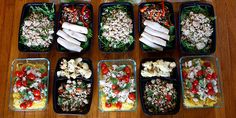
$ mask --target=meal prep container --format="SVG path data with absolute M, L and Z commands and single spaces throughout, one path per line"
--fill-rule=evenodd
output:
M 104 63 L 111 65 L 114 64 L 119 65 L 124 64 L 131 65 L 132 67 L 131 69 L 133 70 L 133 74 L 134 78 L 136 91 L 135 93 L 136 97 L 135 102 L 133 109 L 129 110 L 121 110 L 107 111 L 110 112 L 119 112 L 126 111 L 131 112 L 136 110 L 137 106 L 137 91 L 138 91 L 136 83 L 136 62 L 134 60 L 128 59 L 121 59 L 117 60 L 103 60 L 99 61 L 98 66 L 98 88 L 99 86 L 98 91 L 99 89 L 98 98 L 99 99 L 98 108 L 101 110 L 99 111 L 106 112 L 106 110 L 104 110 L 101 106 L 101 99 L 102 91 L 100 89 L 100 81 L 102 77 L 100 76 L 102 76 L 101 73 L 102 73 L 101 70 L 102 72 L 101 68 L 101 64 Z
M 89 100 L 89 103 L 84 107 L 84 111 L 80 112 L 81 111 L 71 111 L 65 112 L 67 111 L 62 111 L 60 107 L 57 103 L 58 103 L 58 88 L 60 87 L 61 83 L 66 83 L 67 80 L 69 80 L 65 77 L 58 77 L 57 75 L 57 71 L 61 70 L 60 67 L 60 61 L 61 63 L 62 59 L 66 59 L 67 61 L 71 59 L 76 59 L 74 58 L 69 58 L 63 57 L 58 60 L 57 65 L 55 71 L 54 77 L 53 92 L 53 108 L 56 113 L 66 115 L 85 115 L 89 112 L 91 105 L 92 101 L 93 89 L 93 78 L 94 78 L 93 74 L 93 70 L 92 61 L 90 59 L 86 59 L 82 58 L 82 62 L 83 62 L 87 63 L 89 67 L 92 72 L 92 73 L 91 77 L 87 80 L 88 79 L 82 79 L 79 77 L 75 78 L 78 79 L 79 79 L 86 83 L 90 83 L 91 85 L 91 94 L 88 100 Z
M 167 6 L 169 9 L 171 14 L 170 15 L 170 19 L 173 24 L 175 27 L 174 33 L 175 37 L 175 40 L 174 40 L 172 45 L 174 46 L 170 48 L 171 47 L 164 47 L 164 50 L 162 51 L 175 49 L 176 45 L 177 36 L 175 23 L 175 19 L 173 7 L 172 3 L 166 1 L 164 2 L 165 6 Z M 142 22 L 142 15 L 140 11 L 140 9 L 144 6 L 149 4 L 153 4 L 158 5 L 156 4 L 161 4 L 161 2 L 145 2 L 141 3 L 138 7 L 138 31 L 141 36 L 142 31 L 143 33 L 144 28 Z M 148 49 L 148 50 L 143 48 L 143 45 L 145 45 L 141 42 L 140 41 L 140 46 L 143 51 L 146 52 L 158 52 L 157 50 L 153 49 Z
M 26 3 L 23 7 L 21 17 L 19 29 L 18 36 L 18 47 L 19 51 L 24 52 L 49 52 L 51 49 L 52 45 L 53 45 L 56 33 L 56 22 L 55 24 L 56 20 L 56 6 L 52 3 L 51 3 L 36 2 L 32 3 Z M 33 6 L 43 6 L 45 3 L 50 9 L 53 4 L 53 6 L 55 11 L 53 12 L 55 12 L 54 19 L 54 31 L 53 38 L 52 42 L 49 47 L 46 51 L 34 51 L 32 50 L 28 47 L 19 43 L 20 42 L 21 30 L 22 25 L 23 27 L 24 19 L 28 16 L 29 16 L 30 7 Z
M 183 56 L 185 57 L 181 57 L 179 61 L 180 65 L 180 70 L 181 80 L 182 90 L 183 106 L 188 109 L 191 108 L 219 108 L 223 106 L 224 102 L 222 87 L 221 88 L 222 84 L 222 83 L 220 79 L 221 72 L 220 71 L 220 66 L 218 58 L 217 58 L 213 56 Z M 219 91 L 218 96 L 217 94 L 218 99 L 217 103 L 212 107 L 208 106 L 198 107 L 189 107 L 184 104 L 184 95 L 185 91 L 184 84 L 184 79 L 182 73 L 183 69 L 182 68 L 182 64 L 187 61 L 189 60 L 196 59 L 196 58 L 200 58 L 200 59 L 209 61 L 213 64 L 214 68 L 214 72 L 215 71 L 217 75 L 218 91 Z
M 144 58 L 146 59 L 142 59 L 140 63 L 140 69 L 139 74 L 140 72 L 140 77 L 145 79 L 149 79 L 149 77 L 142 77 L 141 74 L 141 70 L 143 70 L 144 66 L 143 68 L 142 64 L 148 61 L 152 61 L 161 60 L 161 59 L 165 61 L 174 62 L 176 63 L 176 67 L 174 68 L 172 74 L 171 72 L 171 77 L 165 77 L 165 79 L 176 80 L 176 81 L 179 80 L 178 77 L 177 64 L 174 58 Z M 155 77 L 158 78 L 160 77 Z M 152 76 L 151 78 L 153 78 Z
M 57 31 L 63 28 L 62 27 L 60 24 L 60 21 L 62 16 L 60 15 L 62 15 L 62 11 L 64 7 L 74 6 L 77 7 L 75 6 L 79 7 L 82 7 L 83 5 L 87 5 L 87 6 L 91 11 L 91 18 L 92 20 L 89 26 L 92 30 L 92 31 L 94 35 L 93 24 L 93 6 L 89 3 L 79 3 L 74 2 L 70 3 L 61 3 L 59 9 L 57 19 Z M 57 50 L 60 52 L 74 52 L 69 50 L 68 50 L 64 48 L 64 47 L 57 43 Z M 83 53 L 90 50 L 91 45 L 92 43 L 92 39 L 94 38 L 90 38 L 89 40 L 88 38 L 89 44 L 88 48 L 84 49 L 80 52 L 78 53 Z M 56 36 L 57 39 L 59 36 Z
M 212 44 L 210 50 L 209 48 L 209 52 L 202 52 L 198 51 L 192 52 L 188 51 L 188 49 L 184 48 L 181 43 L 181 38 L 182 34 L 181 29 L 182 28 L 181 21 L 181 15 L 184 9 L 187 8 L 196 6 L 205 7 L 208 9 L 209 14 L 213 17 L 215 17 L 214 9 L 212 5 L 208 3 L 196 2 L 197 1 L 193 2 L 188 2 L 184 3 L 180 6 L 179 17 L 178 33 L 179 37 L 179 42 L 180 48 L 182 53 L 188 55 L 209 55 L 214 53 L 216 49 L 216 20 L 212 21 L 212 25 L 213 31 L 212 36 L 210 37 L 212 40 Z
M 161 77 L 160 77 L 144 78 L 140 76 L 139 82 L 140 98 L 143 112 L 148 115 L 152 116 L 153 115 L 173 115 L 178 113 L 180 108 L 180 94 L 181 94 L 180 90 L 180 86 L 179 81 L 177 81 L 173 79 L 172 80 Z M 164 81 L 167 81 L 169 83 L 173 83 L 175 90 L 176 88 L 177 95 L 176 108 L 169 112 L 163 112 L 155 113 L 149 112 L 144 103 L 145 103 L 145 101 L 143 97 L 144 95 L 145 85 L 148 81 L 149 82 L 154 79 L 154 80 L 158 78 Z
M 49 91 L 48 87 L 49 89 L 49 85 L 50 69 L 50 63 L 48 59 L 44 58 L 18 58 L 14 60 L 11 65 L 11 70 L 10 81 L 10 85 L 11 89 L 10 87 L 9 98 L 9 108 L 14 111 L 41 111 L 46 109 L 48 102 L 48 98 L 49 94 L 48 93 L 46 98 L 46 102 L 45 106 L 41 109 L 34 109 L 26 110 L 28 109 L 22 110 L 24 109 L 18 109 L 14 108 L 13 103 L 13 90 L 14 82 L 15 72 L 17 68 L 18 64 L 32 63 L 35 64 L 44 64 L 47 68 L 47 74 L 48 72 L 47 78 L 48 78 L 46 87 Z
M 99 49 L 103 52 L 109 53 L 116 52 L 123 52 L 132 51 L 134 48 L 135 41 L 134 28 L 135 30 L 134 24 L 135 24 L 134 20 L 133 5 L 131 3 L 127 2 L 112 2 L 108 3 L 103 3 L 99 6 L 99 10 L 98 25 L 98 38 L 99 42 L 98 40 Z M 100 32 L 101 26 L 100 26 L 102 18 L 102 14 L 104 10 L 104 8 L 111 7 L 111 6 L 115 6 L 117 5 L 125 6 L 130 10 L 128 10 L 129 12 L 128 13 L 130 16 L 132 20 L 133 26 L 133 30 L 131 35 L 133 36 L 134 40 L 133 44 L 131 45 L 130 46 L 127 51 L 105 51 L 102 46 L 101 42 L 99 38 L 101 35 L 101 30 Z

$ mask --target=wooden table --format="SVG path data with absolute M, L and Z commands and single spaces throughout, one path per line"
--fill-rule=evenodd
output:
M 99 60 L 106 59 L 123 59 L 130 58 L 135 60 L 137 64 L 137 69 L 139 72 L 139 63 L 142 58 L 151 57 L 175 57 L 177 62 L 181 55 L 179 52 L 179 46 L 173 51 L 158 53 L 143 53 L 139 46 L 138 35 L 135 36 L 136 41 L 134 50 L 130 52 L 126 53 L 105 54 L 98 50 L 98 8 L 101 0 L 93 0 L 92 3 L 94 10 L 94 37 L 92 43 L 91 50 L 83 55 L 56 52 L 56 48 L 55 44 L 49 54 L 37 54 L 23 53 L 18 51 L 17 43 L 18 37 L 18 32 L 22 6 L 28 2 L 39 2 L 40 0 L 1 0 L 0 9 L 0 34 L 1 38 L 0 45 L 0 68 L 0 117 L 3 118 L 32 118 L 55 117 L 75 117 L 77 116 L 62 116 L 57 114 L 53 111 L 52 96 L 53 76 L 57 60 L 61 57 L 76 57 L 80 56 L 92 59 L 94 68 L 95 80 L 92 104 L 90 111 L 86 116 L 79 116 L 77 117 L 101 118 L 115 117 L 120 118 L 131 118 L 148 117 L 142 112 L 140 100 L 138 98 L 138 107 L 136 112 L 102 112 L 98 110 L 98 98 L 97 73 L 97 64 Z M 221 67 L 221 78 L 223 82 L 223 86 L 225 105 L 219 109 L 184 109 L 181 100 L 181 107 L 179 113 L 173 116 L 155 116 L 158 117 L 172 117 L 181 118 L 183 117 L 188 118 L 192 117 L 199 118 L 203 117 L 210 118 L 229 118 L 234 116 L 236 111 L 236 63 L 233 62 L 236 60 L 236 32 L 236 0 L 227 0 L 227 2 L 223 0 L 212 0 L 217 17 L 217 47 L 215 55 L 219 58 Z M 45 57 L 49 59 L 51 63 L 51 70 L 49 94 L 49 101 L 47 109 L 45 111 L 29 112 L 14 112 L 8 109 L 10 82 L 10 66 L 12 61 L 16 58 L 26 58 L 29 57 Z M 135 33 L 137 34 L 137 14 L 138 16 L 137 6 L 134 7 L 135 21 Z M 180 3 L 174 3 L 174 8 L 177 16 L 178 10 Z

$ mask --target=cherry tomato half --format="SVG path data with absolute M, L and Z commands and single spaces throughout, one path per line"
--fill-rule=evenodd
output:
M 216 73 L 212 73 L 212 78 L 215 79 L 217 78 L 217 74 Z
M 121 91 L 117 90 L 112 91 L 116 94 L 120 94 L 118 93 Z
M 21 80 L 17 80 L 16 83 L 16 87 L 21 87 L 22 85 L 22 84 Z
M 24 102 L 20 104 L 20 108 L 22 109 L 26 109 L 27 107 L 27 106 Z
M 214 95 L 215 93 L 214 89 L 209 89 L 208 91 L 208 95 Z
M 17 71 L 15 72 L 17 77 L 22 78 L 23 77 L 25 73 L 22 71 Z
M 182 73 L 183 78 L 186 79 L 188 75 L 188 73 L 187 72 L 183 70 Z
M 41 73 L 41 78 L 43 78 L 47 76 L 49 74 L 46 72 L 42 74 Z
M 191 91 L 193 94 L 197 94 L 198 90 L 197 91 L 196 87 L 192 87 Z
M 192 86 L 197 86 L 199 84 L 198 80 L 194 80 L 192 84 L 194 85 Z
M 102 63 L 101 66 L 102 70 L 108 67 L 107 66 L 105 63 L 104 63 Z
M 34 74 L 30 73 L 27 75 L 27 78 L 33 81 L 34 79 L 35 81 L 35 77 L 36 78 Z
M 41 96 L 34 96 L 34 100 L 37 101 L 41 100 Z
M 102 68 L 102 74 L 105 75 L 109 72 L 109 69 L 108 68 L 104 68 L 103 70 Z
M 22 85 L 25 86 L 27 86 L 27 81 L 22 81 Z
M 136 98 L 135 94 L 133 93 L 129 93 L 128 97 L 129 99 L 134 101 Z
M 211 80 L 212 79 L 212 75 L 211 74 L 207 74 L 206 78 L 207 80 Z
M 121 110 L 122 104 L 121 102 L 117 102 L 116 105 L 116 106 L 119 110 L 120 108 Z
M 107 103 L 106 101 L 105 106 L 105 107 L 109 108 L 113 105 L 111 103 Z
M 36 89 L 34 90 L 33 91 L 34 96 L 40 96 L 40 92 L 41 94 L 40 90 Z
M 114 90 L 118 88 L 118 86 L 114 84 L 112 86 L 112 90 Z
M 126 66 L 124 69 L 124 70 L 127 75 L 130 75 L 131 74 L 131 70 L 129 66 Z
M 123 75 L 123 81 L 124 79 L 125 83 L 129 83 L 129 76 L 125 75 L 124 77 Z
M 167 94 L 166 97 L 167 101 L 171 101 L 172 99 L 171 95 Z
M 197 73 L 197 77 L 199 77 L 203 75 L 203 71 L 201 70 L 200 69 Z
M 33 101 L 26 101 L 26 103 L 27 107 L 31 107 L 33 103 Z
M 207 85 L 207 89 L 210 90 L 214 89 L 213 88 L 213 87 L 212 83 L 208 83 Z

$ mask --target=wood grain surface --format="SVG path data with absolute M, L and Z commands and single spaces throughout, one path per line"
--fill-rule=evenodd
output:
M 139 48 L 137 18 L 138 14 L 136 5 L 134 8 L 135 20 L 135 29 L 136 37 L 135 48 L 133 51 L 125 53 L 118 53 L 106 54 L 99 51 L 98 46 L 98 8 L 101 2 L 100 0 L 92 0 L 92 3 L 94 11 L 94 37 L 92 43 L 91 50 L 82 55 L 69 53 L 61 53 L 56 50 L 56 45 L 54 45 L 51 51 L 45 54 L 36 54 L 19 52 L 17 47 L 18 33 L 21 11 L 24 4 L 30 2 L 42 2 L 39 0 L 0 0 L 0 65 L 0 118 L 66 118 L 70 117 L 73 118 L 77 117 L 96 118 L 142 118 L 149 117 L 142 112 L 140 100 L 138 98 L 138 107 L 136 112 L 102 112 L 98 110 L 98 98 L 97 73 L 97 64 L 99 60 L 106 59 L 123 59 L 130 58 L 135 60 L 137 64 L 137 73 L 139 70 L 139 63 L 142 58 L 151 57 L 174 57 L 178 61 L 181 56 L 178 45 L 174 51 L 158 53 L 145 53 Z M 225 104 L 221 109 L 184 109 L 181 101 L 181 108 L 178 114 L 171 116 L 154 116 L 152 117 L 181 118 L 231 118 L 235 116 L 236 108 L 236 63 L 233 61 L 236 60 L 236 33 L 233 32 L 236 31 L 236 0 L 210 0 L 214 7 L 217 18 L 217 47 L 215 55 L 219 58 L 221 67 L 221 78 L 223 82 L 223 88 Z M 90 111 L 86 116 L 65 116 L 56 114 L 53 110 L 52 94 L 53 78 L 55 68 L 57 61 L 60 57 L 80 57 L 78 56 L 89 58 L 93 61 L 95 81 L 92 104 Z M 15 112 L 8 109 L 10 82 L 10 66 L 12 61 L 16 58 L 27 58 L 30 57 L 44 57 L 50 59 L 51 65 L 49 95 L 49 102 L 46 111 L 26 112 Z M 177 18 L 180 3 L 173 3 L 176 17 Z

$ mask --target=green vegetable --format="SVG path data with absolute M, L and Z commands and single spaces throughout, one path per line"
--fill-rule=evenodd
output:
M 34 12 L 43 13 L 45 15 L 50 19 L 48 20 L 53 20 L 54 18 L 55 12 L 54 7 L 54 3 L 51 7 L 51 9 L 49 9 L 47 5 L 46 5 L 44 2 L 43 7 L 35 6 L 36 7 L 30 6 L 30 7 L 33 13 Z
M 118 80 L 116 78 L 112 78 L 112 76 L 110 79 L 113 84 L 117 84 Z

